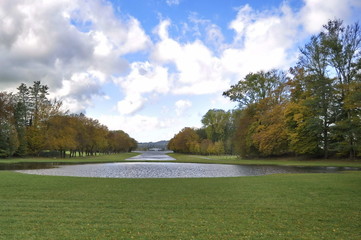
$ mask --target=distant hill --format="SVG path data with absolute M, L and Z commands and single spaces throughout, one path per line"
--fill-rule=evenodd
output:
M 163 141 L 153 142 L 138 143 L 137 151 L 138 150 L 142 151 L 148 150 L 154 148 L 161 150 L 168 150 L 167 147 L 167 146 L 169 142 L 170 141 L 164 140 Z

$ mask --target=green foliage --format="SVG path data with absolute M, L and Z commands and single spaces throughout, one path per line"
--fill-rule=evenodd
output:
M 286 131 L 287 131 L 290 150 L 298 154 L 313 155 L 317 155 L 321 150 L 319 146 L 319 140 L 321 137 L 321 133 L 318 122 L 312 117 L 312 113 L 302 102 L 298 103 L 290 102 L 287 106 L 285 113 L 285 117 Z
M 219 141 L 223 141 L 226 139 L 228 132 L 228 128 L 230 124 L 229 122 L 230 120 L 230 113 L 220 109 L 214 109 L 210 110 L 203 116 L 201 121 L 203 125 L 208 139 L 209 139 L 214 142 Z
M 261 71 L 254 73 L 250 73 L 243 79 L 239 81 L 236 85 L 232 85 L 230 89 L 224 92 L 223 95 L 229 97 L 231 101 L 239 102 L 241 108 L 247 107 L 247 106 L 258 102 L 266 98 L 273 96 L 276 98 L 281 97 L 280 92 L 275 90 L 280 88 L 281 86 L 286 80 L 285 74 L 281 71 L 273 70 L 267 72 Z

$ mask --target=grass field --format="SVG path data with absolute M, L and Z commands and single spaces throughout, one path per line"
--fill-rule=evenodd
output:
M 26 162 L 55 162 L 76 163 L 93 163 L 112 162 L 116 162 L 123 161 L 128 158 L 138 155 L 140 153 L 136 153 L 132 152 L 130 153 L 112 154 L 108 155 L 88 156 L 84 157 L 62 158 L 50 158 L 38 157 L 10 158 L 0 159 L 0 163 L 7 164 Z
M 0 239 L 278 239 L 361 239 L 361 172 L 355 172 L 332 174 L 293 174 L 250 177 L 219 178 L 169 179 L 111 179 L 44 176 L 28 175 L 0 170 Z
M 174 153 L 168 154 L 180 162 L 185 162 L 208 163 L 236 164 L 244 164 L 249 165 L 247 164 L 266 165 L 277 165 L 300 166 L 330 166 L 339 167 L 337 166 L 344 167 L 361 167 L 361 161 L 359 160 L 352 161 L 352 160 L 336 160 L 313 159 L 301 160 L 294 158 L 267 159 L 255 159 L 249 160 L 245 159 L 241 159 L 236 156 L 225 155 L 223 156 L 212 156 L 190 155 L 180 154 Z

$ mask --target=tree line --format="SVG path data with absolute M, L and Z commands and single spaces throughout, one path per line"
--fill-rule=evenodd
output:
M 23 156 L 31 155 L 36 156 L 50 151 L 57 152 L 59 157 L 65 157 L 68 151 L 69 158 L 76 155 L 83 156 L 95 155 L 98 153 L 111 153 L 128 152 L 136 148 L 137 142 L 126 133 L 120 130 L 116 131 L 111 131 L 105 126 L 101 124 L 97 120 L 86 117 L 84 114 L 70 114 L 60 110 L 62 104 L 61 101 L 53 100 L 48 100 L 48 87 L 39 81 L 35 81 L 32 86 L 28 86 L 24 83 L 19 86 L 16 93 L 0 92 L 0 157 Z
M 243 157 L 261 157 L 290 155 L 327 158 L 332 157 L 361 158 L 361 32 L 359 23 L 344 26 L 342 20 L 332 20 L 327 23 L 319 34 L 312 36 L 309 42 L 300 49 L 298 63 L 287 72 L 279 70 L 261 71 L 254 73 L 250 73 L 222 94 L 231 100 L 239 103 L 238 109 L 227 112 L 215 109 L 209 110 L 202 120 L 203 127 L 199 129 L 185 128 L 172 138 L 168 147 L 176 152 L 210 154 L 220 154 L 227 153 L 238 154 Z

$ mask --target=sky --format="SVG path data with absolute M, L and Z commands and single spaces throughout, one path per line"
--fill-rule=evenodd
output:
M 361 0 L 204 0 L 0 0 L 0 91 L 16 92 L 16 88 L 23 82 L 30 86 L 36 80 L 49 87 L 49 98 L 62 100 L 64 109 L 72 113 L 83 113 L 105 125 L 111 130 L 123 130 L 139 142 L 168 140 L 185 127 L 201 127 L 201 118 L 210 109 L 232 110 L 236 106 L 221 94 L 249 73 L 262 70 L 279 69 L 287 70 L 297 62 L 299 50 L 313 35 L 320 32 L 329 19 L 342 19 L 346 25 L 360 21 Z

